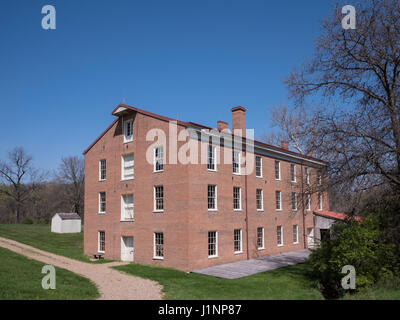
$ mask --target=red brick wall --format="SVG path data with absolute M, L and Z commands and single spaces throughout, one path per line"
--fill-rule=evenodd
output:
M 207 171 L 207 164 L 175 165 L 164 164 L 164 172 L 154 173 L 152 164 L 147 163 L 145 154 L 152 141 L 146 142 L 146 133 L 153 128 L 160 128 L 168 135 L 168 122 L 137 113 L 134 119 L 134 138 L 132 142 L 123 145 L 122 121 L 117 122 L 85 155 L 85 200 L 84 253 L 89 254 L 97 252 L 97 232 L 104 229 L 106 236 L 105 258 L 120 260 L 121 254 L 121 236 L 134 236 L 134 262 L 166 266 L 188 271 L 193 269 L 247 258 L 246 207 L 245 176 L 232 175 L 232 164 L 223 164 L 224 151 L 221 147 L 220 160 L 216 172 Z M 249 258 L 304 248 L 301 197 L 298 198 L 298 212 L 292 212 L 290 198 L 292 190 L 300 191 L 301 172 L 299 163 L 296 166 L 297 184 L 290 183 L 290 163 L 281 160 L 281 181 L 276 181 L 274 175 L 274 159 L 263 156 L 263 178 L 256 178 L 255 171 L 247 177 L 248 231 Z M 134 193 L 134 222 L 121 222 L 121 194 Z M 121 181 L 121 155 L 134 152 L 135 173 L 134 180 Z M 164 260 L 153 260 L 153 232 L 164 232 Z M 153 213 L 153 189 L 155 185 L 164 185 L 164 213 Z M 207 184 L 217 184 L 218 212 L 209 212 L 207 208 Z M 218 258 L 208 258 L 208 231 L 218 231 Z M 233 186 L 242 187 L 242 211 L 233 211 Z M 234 254 L 233 240 L 234 229 L 242 229 L 242 254 Z M 98 193 L 106 191 L 106 214 L 102 215 L 98 214 Z M 107 160 L 107 180 L 99 183 L 99 162 L 102 158 Z M 264 227 L 265 241 L 265 250 L 257 250 L 257 227 Z M 256 211 L 256 188 L 263 189 L 264 212 Z M 282 191 L 282 211 L 275 211 L 275 190 Z M 292 244 L 292 224 L 299 225 L 299 244 Z M 277 247 L 276 228 L 282 224 L 284 245 Z M 312 210 L 305 217 L 306 227 L 313 227 Z M 313 211 L 317 209 L 317 195 L 313 194 L 311 203 Z M 316 168 L 311 170 L 311 182 L 316 180 Z M 168 163 L 169 140 L 167 135 L 167 146 L 164 152 Z M 328 209 L 328 196 L 324 194 L 324 209 Z M 179 141 L 178 148 L 185 143 Z

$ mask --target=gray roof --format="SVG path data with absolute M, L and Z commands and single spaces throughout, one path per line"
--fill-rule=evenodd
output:
M 63 220 L 77 220 L 79 219 L 80 221 L 81 217 L 76 213 L 56 213 L 56 215 L 57 215 Z

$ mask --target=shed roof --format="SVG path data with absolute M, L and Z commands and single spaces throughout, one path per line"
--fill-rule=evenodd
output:
M 353 218 L 357 221 L 362 221 L 362 218 L 358 216 L 352 216 L 342 213 L 330 211 L 313 211 L 314 215 L 317 215 L 332 219 L 338 220 L 342 220 L 342 221 Z
M 57 215 L 63 220 L 79 220 L 82 218 L 76 213 L 56 213 L 56 215 Z

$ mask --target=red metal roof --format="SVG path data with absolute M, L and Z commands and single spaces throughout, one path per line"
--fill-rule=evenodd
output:
M 343 221 L 349 219 L 353 218 L 357 221 L 362 221 L 362 218 L 358 216 L 352 216 L 342 213 L 330 211 L 314 211 L 313 213 L 316 215 L 324 216 L 325 217 Z

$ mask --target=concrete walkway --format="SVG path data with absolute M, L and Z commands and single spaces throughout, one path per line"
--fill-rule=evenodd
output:
M 307 248 L 301 250 L 293 251 L 274 255 L 261 257 L 253 259 L 218 265 L 205 268 L 193 270 L 190 272 L 214 276 L 219 278 L 234 279 L 240 278 L 267 271 L 290 265 L 301 263 L 309 256 L 310 252 Z
M 155 282 L 150 280 L 141 278 L 123 273 L 109 267 L 127 264 L 123 262 L 113 262 L 100 264 L 88 263 L 72 259 L 45 251 L 36 248 L 7 238 L 0 237 L 0 246 L 32 259 L 68 270 L 85 277 L 91 280 L 98 288 L 100 295 L 99 299 L 110 300 L 157 300 L 162 298 L 161 290 L 162 286 Z

